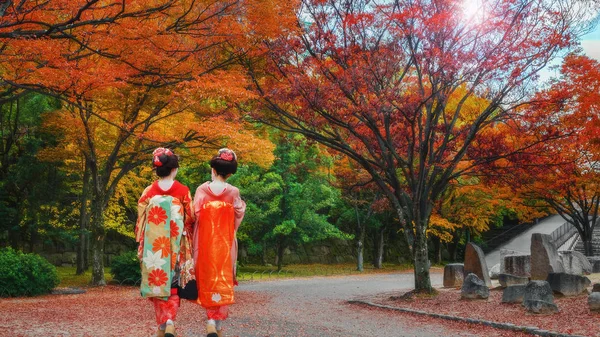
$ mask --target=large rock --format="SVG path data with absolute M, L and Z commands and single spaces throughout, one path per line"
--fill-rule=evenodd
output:
M 579 252 L 575 251 L 561 251 L 560 253 L 561 261 L 565 271 L 565 273 L 577 275 L 589 275 L 592 271 L 592 266 L 585 255 Z
M 498 279 L 499 274 L 501 274 L 500 267 L 501 269 L 501 264 L 499 263 L 490 268 L 489 275 L 490 279 L 494 280 Z
M 526 277 L 530 277 L 531 273 L 531 259 L 530 255 L 508 255 L 503 258 L 504 266 L 504 271 L 503 273 L 517 276 Z
M 466 248 L 465 254 L 464 269 L 464 275 L 466 276 L 470 273 L 476 274 L 478 278 L 484 281 L 486 286 L 489 287 L 491 286 L 491 281 L 489 277 L 489 273 L 485 259 L 485 256 L 481 248 L 476 245 L 472 243 L 469 243 Z
M 512 255 L 525 255 L 525 253 L 519 251 L 507 249 L 502 248 L 504 249 L 500 249 L 500 273 L 506 273 L 505 265 L 504 262 L 505 260 L 503 259 L 507 256 Z
M 502 287 L 506 287 L 516 285 L 527 285 L 529 281 L 528 277 L 517 276 L 508 274 L 500 274 L 498 277 L 499 282 Z
M 585 276 L 575 275 L 563 273 L 550 273 L 547 278 L 548 283 L 549 283 L 552 290 L 556 293 L 558 293 L 564 296 L 576 296 L 583 293 L 587 291 L 587 287 L 591 285 L 591 281 Z
M 600 292 L 593 292 L 589 295 L 588 299 L 588 303 L 590 311 L 599 312 L 600 312 Z
M 523 302 L 523 306 L 530 312 L 538 314 L 551 314 L 558 313 L 559 310 L 556 304 L 543 301 L 535 300 L 528 300 Z
M 444 276 L 443 283 L 444 287 L 453 288 L 459 287 L 463 285 L 464 274 L 463 272 L 464 268 L 463 264 L 459 263 L 453 263 L 445 265 L 444 270 Z
M 554 303 L 554 298 L 552 289 L 547 281 L 532 280 L 527 284 L 525 289 L 524 300 L 536 300 L 543 301 L 551 303 Z
M 465 278 L 463 284 L 461 288 L 461 299 L 487 299 L 489 296 L 489 289 L 485 282 L 472 273 L 469 273 Z
M 531 238 L 531 279 L 536 280 L 546 280 L 549 273 L 560 273 L 564 271 L 559 255 L 550 235 L 538 233 L 534 233 Z
M 504 289 L 501 302 L 504 303 L 522 303 L 524 298 L 525 291 L 526 285 L 512 285 Z
M 587 258 L 590 263 L 592 267 L 592 273 L 600 273 L 600 257 L 596 256 L 592 257 L 587 257 Z
M 69 264 L 73 265 L 76 264 L 77 257 L 77 253 L 75 252 L 64 252 L 62 255 L 62 264 Z
M 530 312 L 542 314 L 549 314 L 558 312 L 558 307 L 554 303 L 553 291 L 547 281 L 534 280 L 529 282 L 525 287 L 525 293 L 523 297 L 523 306 Z

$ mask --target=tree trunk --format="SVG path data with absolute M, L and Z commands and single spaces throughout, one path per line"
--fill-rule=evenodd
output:
M 385 228 L 382 227 L 379 231 L 377 249 L 377 254 L 375 260 L 374 266 L 377 270 L 382 268 L 383 261 L 384 245 L 384 236 Z
M 442 259 L 441 256 L 441 250 L 442 246 L 440 238 L 434 236 L 433 238 L 432 236 L 432 241 L 434 245 L 434 252 L 435 262 L 438 264 L 440 264 Z
M 89 222 L 88 208 L 87 206 L 90 177 L 90 173 L 86 162 L 84 169 L 84 172 L 81 197 L 80 199 L 79 232 L 79 242 L 77 252 L 77 266 L 76 275 L 82 275 L 88 268 L 87 255 L 87 226 Z
M 462 235 L 459 230 L 458 230 L 454 232 L 452 242 L 448 244 L 448 250 L 450 257 L 451 261 L 456 262 L 457 260 L 457 256 L 458 246 L 460 242 L 460 239 Z
M 364 270 L 364 245 L 366 228 L 360 224 L 360 222 L 357 217 L 358 230 L 357 253 L 357 271 L 363 272 Z M 358 217 L 358 212 L 357 215 Z
M 266 266 L 268 262 L 267 261 L 267 247 L 266 242 L 263 242 L 262 251 L 262 265 L 265 266 Z
M 432 290 L 429 270 L 430 264 L 428 256 L 427 238 L 424 232 L 425 230 L 421 228 L 417 228 L 415 237 L 413 254 L 414 260 L 415 290 L 430 293 L 432 292 Z
M 84 239 L 83 256 L 83 263 L 84 269 L 85 271 L 89 270 L 89 265 L 90 257 L 89 259 L 90 245 L 90 239 L 89 230 L 86 230 L 85 241 Z M 89 215 L 88 217 L 88 226 L 89 224 Z
M 106 235 L 103 221 L 104 209 L 102 202 L 98 201 L 92 206 L 93 208 L 91 226 L 90 230 L 91 234 L 92 262 L 92 285 L 97 286 L 103 286 L 107 284 L 104 277 L 104 245 L 105 235 Z
M 364 271 L 364 265 L 363 246 L 363 242 L 360 238 L 357 242 L 357 269 L 355 270 L 362 272 Z
M 285 249 L 286 248 L 283 242 L 280 242 L 277 246 L 277 271 L 281 271 L 283 263 L 283 257 Z
M 594 256 L 593 246 L 592 241 L 591 234 L 589 238 L 582 239 L 584 248 L 584 254 L 589 257 Z

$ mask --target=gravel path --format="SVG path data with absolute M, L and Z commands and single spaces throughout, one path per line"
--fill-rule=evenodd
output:
M 240 293 L 249 292 L 268 296 L 268 301 L 262 309 L 240 315 L 233 313 L 233 319 L 229 324 L 228 334 L 251 337 L 266 336 L 453 336 L 456 332 L 448 331 L 441 326 L 420 326 L 412 323 L 413 317 L 403 316 L 383 311 L 347 304 L 347 300 L 371 296 L 381 292 L 402 291 L 410 288 L 413 284 L 413 274 L 367 275 L 302 279 L 249 283 L 243 284 L 238 289 Z M 433 283 L 438 286 L 442 284 L 441 274 L 432 274 Z M 252 332 L 247 331 L 246 326 L 254 327 Z
M 493 331 L 482 331 L 476 326 L 461 325 L 436 319 L 426 319 L 412 315 L 348 304 L 347 300 L 367 298 L 385 292 L 403 292 L 411 288 L 413 281 L 412 273 L 306 278 L 242 283 L 237 289 L 237 304 L 232 307 L 230 319 L 226 323 L 226 335 L 251 337 L 266 336 L 491 336 L 501 336 Z M 139 296 L 139 288 L 110 286 L 103 288 L 91 288 L 83 295 L 50 295 L 34 298 L 0 299 L 0 336 L 95 336 L 152 336 L 155 330 L 153 309 L 149 302 Z M 185 301 L 179 312 L 177 323 L 179 337 L 204 337 L 204 312 L 199 306 Z M 434 286 L 441 286 L 442 276 L 439 270 L 431 274 Z

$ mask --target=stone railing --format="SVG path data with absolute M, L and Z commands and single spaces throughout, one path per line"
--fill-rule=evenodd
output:
M 577 234 L 577 229 L 571 224 L 566 222 L 551 233 L 552 241 L 557 249 L 564 245 L 570 238 Z

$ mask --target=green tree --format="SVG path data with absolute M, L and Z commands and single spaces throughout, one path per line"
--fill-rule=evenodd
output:
M 37 156 L 39 151 L 55 141 L 53 137 L 41 131 L 42 121 L 45 113 L 58 109 L 60 105 L 56 99 L 34 93 L 17 95 L 0 106 L 0 216 L 3 220 L 0 226 L 0 236 L 15 249 L 24 249 L 27 243 L 31 252 L 35 243 L 41 239 L 52 239 L 63 242 L 72 241 L 69 205 L 75 195 L 67 185 L 68 181 L 58 166 L 39 160 Z
M 330 183 L 333 178 L 328 172 L 333 160 L 314 143 L 310 142 L 300 135 L 288 135 L 281 133 L 274 136 L 277 146 L 275 150 L 276 159 L 271 169 L 262 171 L 253 167 L 243 168 L 231 179 L 231 183 L 239 187 L 243 197 L 247 203 L 247 216 L 240 230 L 240 241 L 247 245 L 250 252 L 256 253 L 269 247 L 274 247 L 276 252 L 276 263 L 279 271 L 282 267 L 285 249 L 291 245 L 324 240 L 329 238 L 348 239 L 352 237 L 337 228 L 330 219 L 330 215 L 340 200 L 340 191 Z

